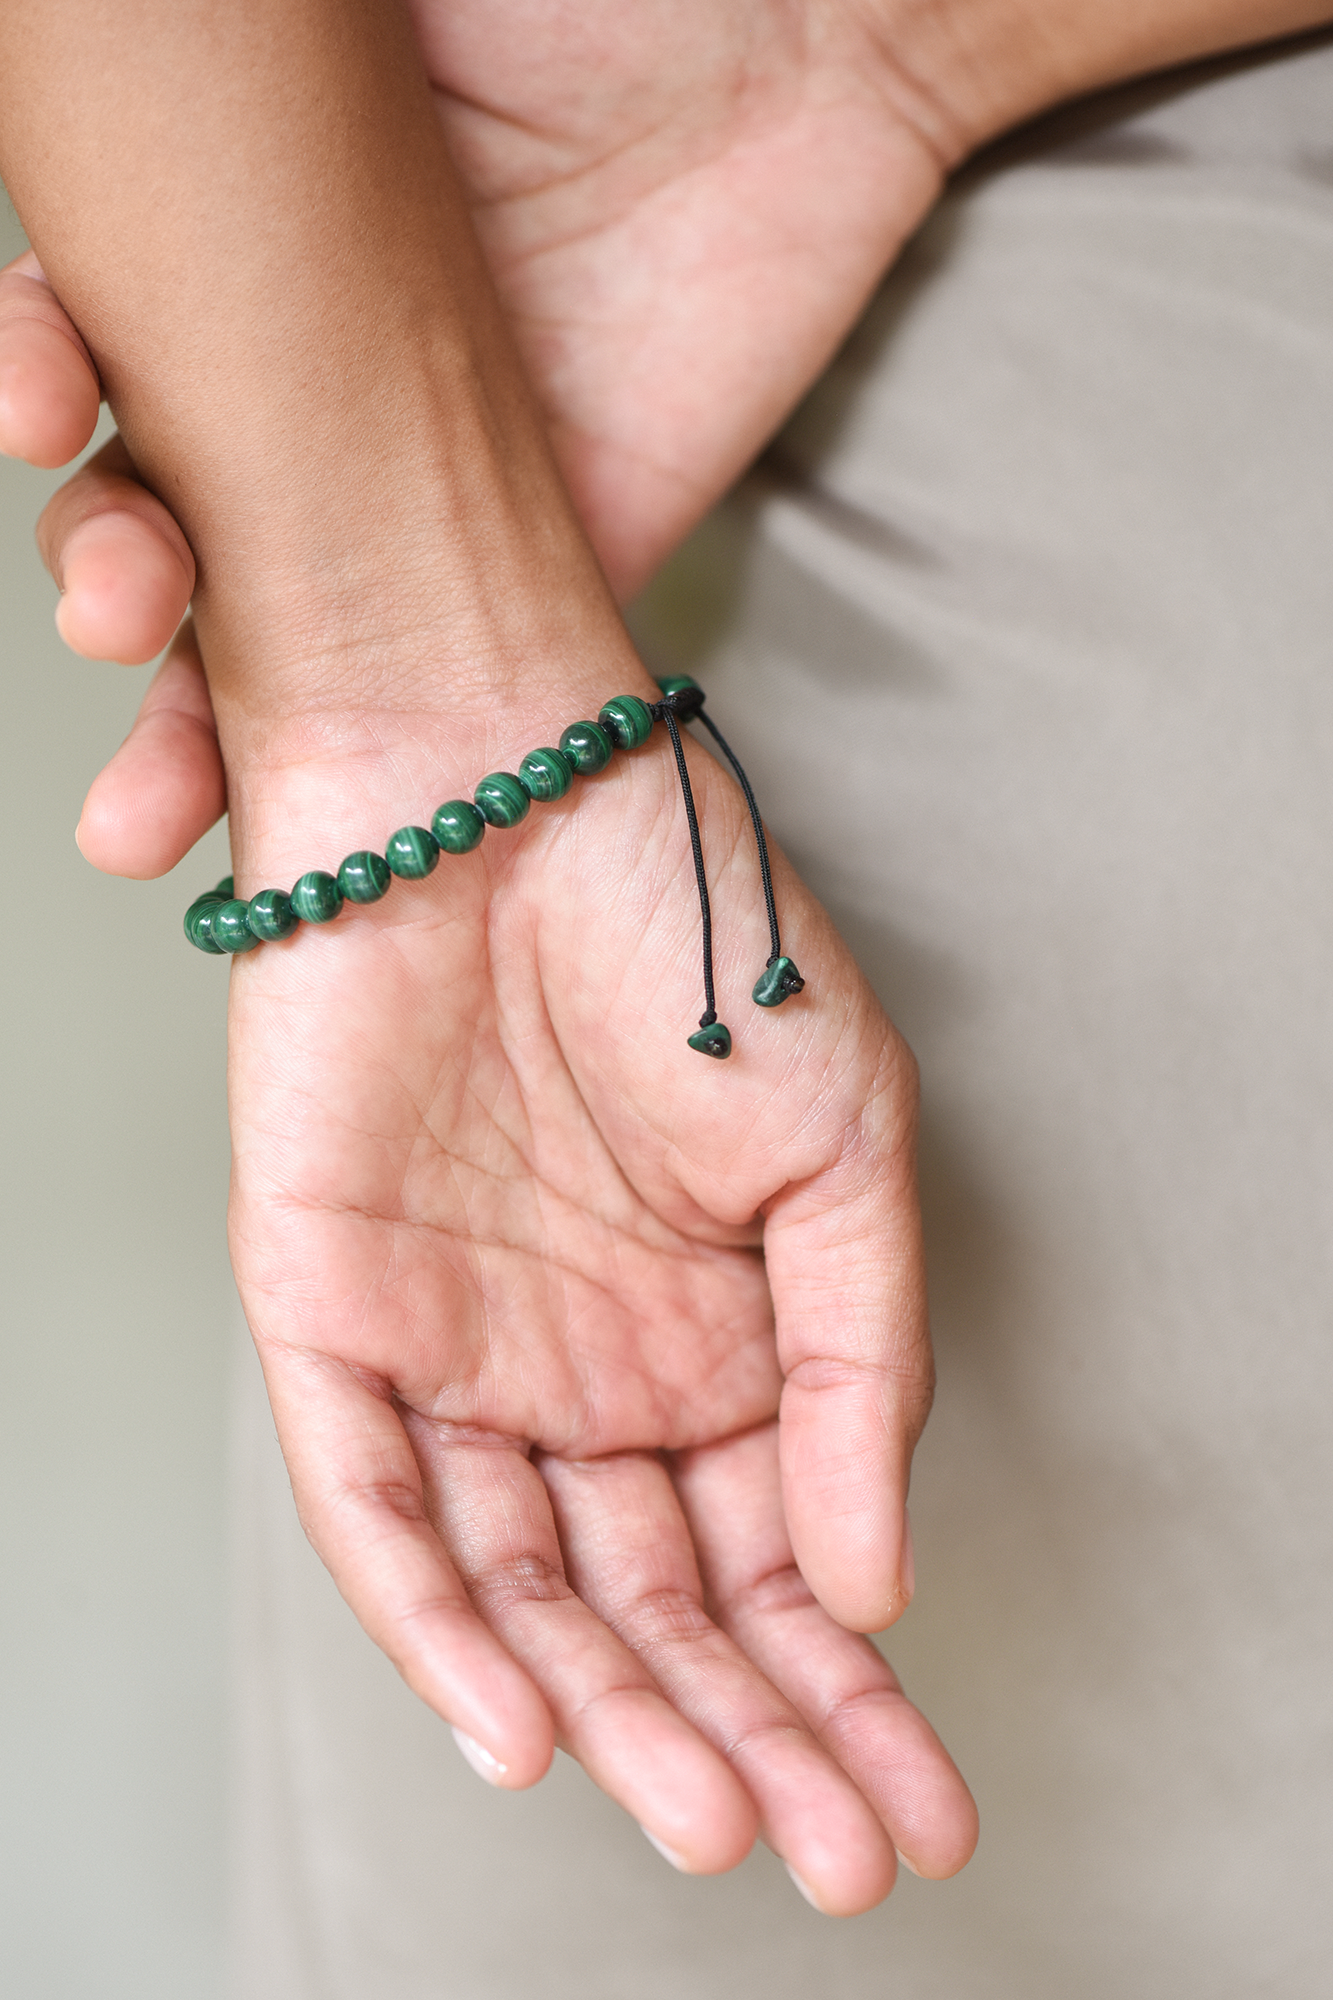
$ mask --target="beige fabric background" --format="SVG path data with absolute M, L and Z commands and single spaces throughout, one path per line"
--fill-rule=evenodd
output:
M 815 1916 L 764 1853 L 722 1881 L 680 1880 L 567 1762 L 532 1795 L 490 1794 L 356 1629 L 298 1534 L 252 1371 L 240 1368 L 237 2000 L 1074 2000 L 1323 2000 L 1330 1956 L 1331 1198 L 1333 1194 L 1333 47 L 1321 42 L 1138 90 L 1066 116 L 973 173 L 934 219 L 779 449 L 686 552 L 638 616 L 652 657 L 697 670 L 752 769 L 771 822 L 841 919 L 923 1063 L 924 1165 L 942 1391 L 913 1488 L 921 1591 L 890 1652 L 979 1792 L 984 1845 L 954 1884 L 903 1883 L 883 1910 L 842 1925 Z M 210 852 L 160 886 L 101 882 L 67 845 L 82 785 L 123 729 L 143 678 L 62 661 L 26 530 L 37 479 L 1 465 L 6 560 L 4 794 L 11 869 L 6 975 L 5 1546 L 7 1801 L 5 1988 L 26 2000 L 213 2000 L 220 1988 L 223 1617 L 222 987 L 217 967 L 178 945 L 179 906 L 223 864 Z
M 1150 86 L 1065 116 L 974 171 L 935 217 L 778 449 L 652 592 L 636 620 L 651 658 L 703 677 L 782 839 L 838 914 L 924 1068 L 924 1167 L 942 1391 L 914 1488 L 921 1592 L 889 1650 L 976 1784 L 985 1831 L 974 1865 L 948 1886 L 905 1881 L 885 1908 L 842 1925 L 811 1913 L 767 1854 L 722 1881 L 679 1880 L 570 1765 L 528 1797 L 489 1795 L 358 1635 L 296 1535 L 260 1417 L 253 1422 L 245 2000 L 805 2000 L 1258 2000 L 1315 2000 L 1329 1991 L 1333 1275 L 1333 46 L 1320 42 Z
M 216 2000 L 222 1991 L 226 1893 L 224 1816 L 227 1599 L 223 1478 L 228 1352 L 237 1310 L 226 1259 L 224 1210 L 228 1158 L 223 1088 L 225 985 L 179 935 L 180 910 L 225 868 L 225 829 L 161 884 L 109 881 L 83 863 L 72 841 L 84 788 L 130 725 L 147 673 L 73 660 L 51 624 L 57 596 L 36 555 L 31 523 L 57 478 L 0 459 L 0 838 L 7 854 L 0 981 L 0 1990 L 7 2000 Z M 18 254 L 24 243 L 0 190 L 0 263 Z

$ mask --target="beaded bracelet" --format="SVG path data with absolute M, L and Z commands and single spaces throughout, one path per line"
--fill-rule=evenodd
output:
M 460 855 L 477 848 L 488 827 L 512 828 L 526 816 L 532 804 L 564 797 L 576 775 L 590 776 L 604 769 L 616 749 L 631 750 L 646 743 L 656 722 L 664 722 L 671 740 L 689 828 L 701 917 L 705 1010 L 688 1046 L 715 1059 L 725 1059 L 732 1051 L 732 1034 L 717 1018 L 714 993 L 711 910 L 698 821 L 679 726 L 701 720 L 731 766 L 741 786 L 757 840 L 771 945 L 770 956 L 751 994 L 755 1004 L 771 1009 L 805 988 L 794 961 L 782 954 L 767 842 L 754 793 L 737 758 L 704 709 L 705 693 L 690 676 L 659 679 L 663 699 L 650 705 L 634 695 L 613 698 L 602 707 L 596 722 L 578 721 L 562 732 L 558 748 L 538 748 L 523 757 L 517 774 L 497 771 L 481 779 L 471 800 L 448 800 L 433 815 L 430 829 L 408 825 L 391 835 L 384 855 L 363 849 L 346 856 L 335 876 L 319 869 L 304 873 L 289 893 L 267 888 L 248 900 L 235 898 L 232 876 L 192 902 L 183 922 L 189 942 L 207 953 L 235 955 L 291 935 L 302 921 L 320 925 L 336 919 L 345 902 L 368 905 L 385 895 L 394 876 L 407 880 L 422 879 L 434 870 L 442 852 Z

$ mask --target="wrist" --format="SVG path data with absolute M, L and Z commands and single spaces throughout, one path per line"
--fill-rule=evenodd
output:
M 944 136 L 951 165 L 1021 123 L 1065 101 L 1146 74 L 1228 50 L 1269 41 L 1326 23 L 1332 11 L 1327 0 L 1124 0 L 1110 7 L 1102 0 L 854 0 L 872 34 L 906 84 L 909 110 Z
M 310 867 L 335 872 L 344 855 L 364 848 L 383 853 L 390 834 L 402 826 L 430 827 L 434 811 L 447 800 L 471 800 L 481 779 L 494 771 L 517 773 L 526 753 L 558 745 L 570 724 L 594 720 L 612 695 L 634 694 L 653 701 L 659 694 L 621 632 L 616 643 L 586 654 L 575 665 L 548 657 L 531 672 L 515 662 L 504 697 L 496 700 L 479 681 L 460 696 L 422 671 L 397 701 L 349 706 L 289 705 L 281 715 L 224 711 L 220 731 L 226 763 L 233 852 L 239 891 L 249 896 L 263 886 L 287 886 Z M 622 761 L 618 756 L 596 781 L 599 794 L 614 785 Z M 508 840 L 488 844 L 488 859 L 501 858 Z

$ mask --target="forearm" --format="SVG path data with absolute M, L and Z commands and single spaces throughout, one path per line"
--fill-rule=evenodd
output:
M 224 9 L 167 0 L 15 0 L 0 24 L 0 129 L 4 177 L 45 268 L 84 333 L 139 471 L 178 514 L 200 566 L 195 603 L 225 726 L 229 709 L 374 699 L 379 677 L 396 689 L 428 660 L 434 684 L 459 696 L 480 677 L 493 697 L 517 668 L 540 673 L 612 618 L 596 568 L 575 525 L 471 236 L 405 16 L 393 0 L 238 0 Z M 403 659 L 403 593 L 410 594 L 411 659 Z M 419 629 L 423 596 L 440 607 L 429 631 Z

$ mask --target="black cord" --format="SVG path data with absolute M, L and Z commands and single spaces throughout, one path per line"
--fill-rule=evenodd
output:
M 735 754 L 706 711 L 701 708 L 697 717 L 708 730 L 729 762 L 742 788 L 749 810 L 757 842 L 762 881 L 770 932 L 771 954 L 767 964 L 771 966 L 781 955 L 781 944 L 766 836 L 753 790 L 744 770 Z
M 706 1009 L 698 1024 L 702 1030 L 716 1023 L 712 951 L 711 909 L 705 873 L 699 825 L 678 723 L 672 706 L 661 704 L 659 711 L 666 722 L 673 746 L 690 834 L 701 913 L 703 970 Z

